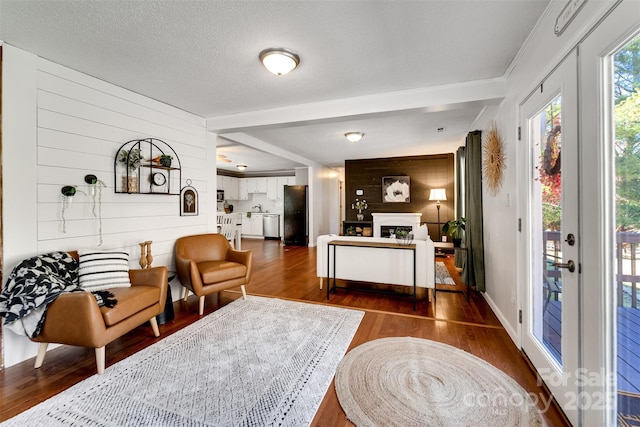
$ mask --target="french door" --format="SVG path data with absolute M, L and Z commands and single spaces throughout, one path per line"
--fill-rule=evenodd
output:
M 572 423 L 577 425 L 578 415 L 576 400 L 579 391 L 575 376 L 579 366 L 580 308 L 580 246 L 578 200 L 578 136 L 577 55 L 573 50 L 520 107 L 522 156 L 521 161 L 528 172 L 527 179 L 520 182 L 522 231 L 520 246 L 523 250 L 521 280 L 525 283 L 522 318 L 521 343 L 523 349 Z
M 640 2 L 624 0 L 610 13 L 580 46 L 580 80 L 581 162 L 584 172 L 580 180 L 584 195 L 581 203 L 584 253 L 583 284 L 583 370 L 593 378 L 582 387 L 582 395 L 590 399 L 584 399 L 582 422 L 587 426 L 616 425 L 637 425 L 640 416 L 640 260 L 640 179 L 640 99 Z
M 519 212 L 522 222 L 519 262 L 522 316 L 521 346 L 572 423 L 583 426 L 637 425 L 640 415 L 640 0 L 619 1 L 592 31 L 520 107 L 521 145 L 518 150 L 519 165 L 527 167 L 528 175 L 517 184 L 520 192 Z

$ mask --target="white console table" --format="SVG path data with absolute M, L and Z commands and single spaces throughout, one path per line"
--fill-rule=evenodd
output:
M 382 249 L 405 250 L 411 250 L 413 254 L 413 298 L 414 296 L 413 306 L 414 312 L 416 309 L 417 297 L 416 274 L 416 244 L 402 245 L 391 241 L 389 242 L 374 242 L 350 241 L 333 240 L 327 243 L 329 250 L 333 247 L 333 286 L 330 286 L 330 280 L 328 280 L 327 289 L 327 300 L 329 299 L 331 290 L 337 288 L 336 281 L 336 247 L 350 247 L 359 248 Z M 327 269 L 329 270 L 330 266 L 329 257 L 327 257 Z

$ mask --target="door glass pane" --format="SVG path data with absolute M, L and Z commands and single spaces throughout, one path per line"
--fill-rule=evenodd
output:
M 532 266 L 531 291 L 532 334 L 551 358 L 562 365 L 562 280 L 561 273 L 555 266 L 555 262 L 562 262 L 561 241 L 562 188 L 561 183 L 561 95 L 558 95 L 535 116 L 531 120 L 530 125 L 534 164 L 532 186 L 532 246 L 531 251 L 533 255 Z
M 614 76 L 613 87 L 615 134 L 614 142 L 615 172 L 615 195 L 611 202 L 615 204 L 615 280 L 617 305 L 616 334 L 617 343 L 616 348 L 618 403 L 618 415 L 619 425 L 636 425 L 640 412 L 640 296 L 638 290 L 640 286 L 640 34 L 615 53 L 613 60 Z

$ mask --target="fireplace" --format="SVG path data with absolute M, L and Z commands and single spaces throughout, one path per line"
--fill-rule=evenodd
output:
M 372 213 L 373 219 L 373 237 L 389 237 L 390 233 L 390 230 L 405 229 L 410 230 L 415 234 L 416 230 L 420 225 L 421 213 Z
M 380 227 L 381 231 L 381 233 L 380 237 L 387 238 L 391 237 L 393 233 L 395 238 L 395 233 L 400 230 L 405 230 L 409 232 L 413 232 L 413 228 L 410 226 L 393 226 L 395 225 L 387 226 L 384 225 Z

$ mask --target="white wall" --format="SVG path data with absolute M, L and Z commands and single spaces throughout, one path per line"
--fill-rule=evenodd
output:
M 166 265 L 173 271 L 173 249 L 176 238 L 185 235 L 215 230 L 215 168 L 208 169 L 205 165 L 215 162 L 215 138 L 207 139 L 204 119 L 67 68 L 6 44 L 3 48 L 3 188 L 4 278 L 8 277 L 13 267 L 24 258 L 51 251 L 98 247 L 98 221 L 92 214 L 92 206 L 84 176 L 93 173 L 107 185 L 102 194 L 102 215 L 103 243 L 101 249 L 124 249 L 129 251 L 131 268 L 138 268 L 140 249 L 138 242 L 152 240 L 153 266 Z M 179 216 L 179 195 L 114 194 L 114 157 L 119 147 L 127 141 L 145 137 L 159 138 L 169 144 L 176 152 L 182 164 L 182 186 L 188 178 L 199 193 L 199 216 Z M 4 328 L 5 367 L 36 355 L 36 346 L 25 337 L 16 335 Z M 79 191 L 66 212 L 66 234 L 62 230 L 61 211 L 62 202 L 61 188 L 65 185 L 77 185 Z M 178 298 L 178 284 L 172 283 L 173 297 Z
M 566 2 L 552 1 L 545 14 L 541 19 L 520 52 L 506 76 L 507 86 L 507 94 L 494 117 L 490 112 L 478 119 L 476 128 L 485 129 L 489 119 L 495 119 L 504 139 L 507 166 L 502 189 L 496 197 L 483 193 L 485 258 L 487 290 L 485 297 L 514 341 L 518 344 L 518 311 L 519 307 L 518 280 L 518 238 L 517 225 L 518 217 L 524 214 L 518 212 L 518 202 L 521 196 L 517 192 L 517 180 L 528 178 L 518 174 L 517 155 L 518 151 L 517 130 L 519 124 L 518 107 L 563 58 L 588 32 L 609 7 L 613 5 L 613 1 L 594 1 L 586 2 L 583 8 L 559 38 L 554 33 L 555 22 Z

